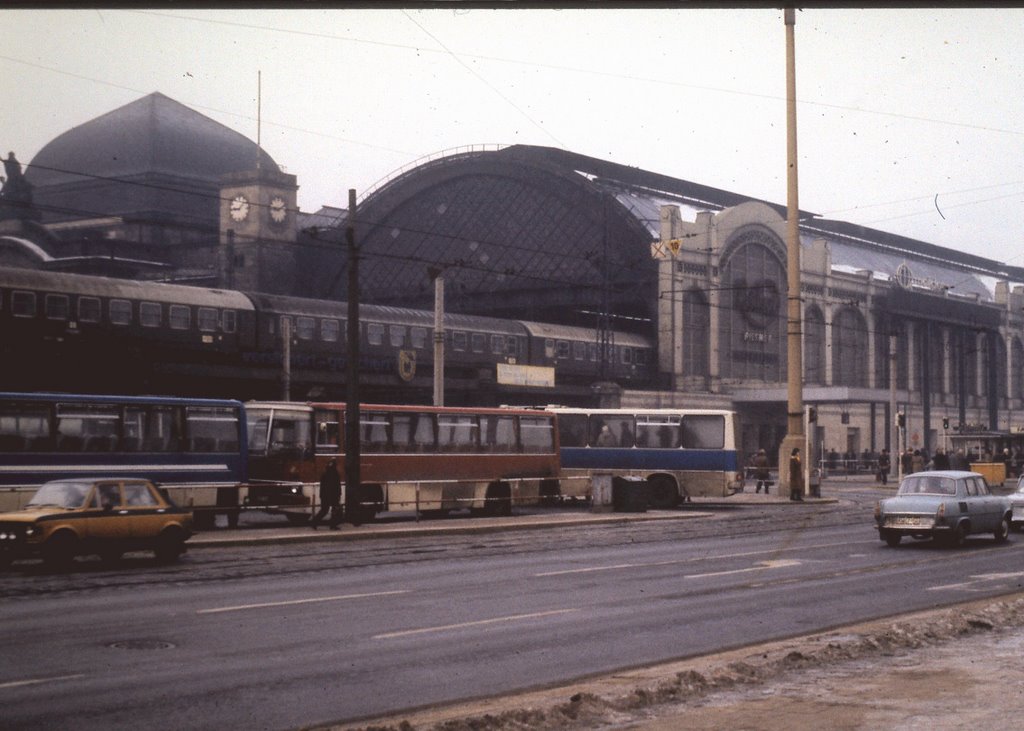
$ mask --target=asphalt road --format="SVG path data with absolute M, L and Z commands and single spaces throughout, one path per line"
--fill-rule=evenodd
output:
M 838 502 L 811 504 L 738 502 L 728 509 L 707 506 L 610 524 L 563 524 L 545 529 L 420 532 L 349 530 L 307 544 L 296 530 L 292 541 L 192 549 L 177 567 L 157 567 L 147 558 L 130 559 L 116 569 L 85 561 L 68 574 L 52 575 L 27 565 L 0 577 L 0 703 L 3 728 L 283 729 L 355 720 L 422 706 L 561 683 L 571 679 L 793 636 L 853 622 L 1019 590 L 1024 539 L 1017 534 L 1003 546 L 981 537 L 954 551 L 919 542 L 889 550 L 878 539 L 871 522 L 872 487 L 841 485 L 830 491 Z M 473 521 L 450 521 L 451 530 L 473 527 Z

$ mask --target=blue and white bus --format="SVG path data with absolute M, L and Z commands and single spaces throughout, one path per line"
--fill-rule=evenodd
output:
M 561 407 L 545 407 L 557 414 L 561 457 L 561 491 L 564 496 L 590 491 L 592 477 L 597 474 L 645 479 L 650 484 L 649 505 L 655 508 L 668 508 L 697 496 L 725 497 L 742 489 L 742 474 L 736 444 L 736 417 L 734 412 L 723 410 L 669 409 L 588 409 Z
M 237 508 L 240 489 L 247 480 L 247 434 L 245 409 L 240 402 L 231 400 L 70 394 L 62 393 L 0 393 L 0 510 L 16 510 L 23 506 L 41 483 L 58 478 L 118 475 L 144 477 L 160 485 L 180 505 L 193 508 L 200 523 L 211 523 L 216 508 Z

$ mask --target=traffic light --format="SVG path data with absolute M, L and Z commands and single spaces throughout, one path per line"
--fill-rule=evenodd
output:
M 815 423 L 817 420 L 817 411 L 815 406 L 810 406 L 808 409 L 808 423 Z
M 948 417 L 943 417 L 942 423 L 943 427 L 944 430 L 948 430 L 950 425 L 950 421 Z
M 905 428 L 906 424 L 906 418 L 905 413 L 901 412 L 897 412 L 897 426 L 900 428 Z

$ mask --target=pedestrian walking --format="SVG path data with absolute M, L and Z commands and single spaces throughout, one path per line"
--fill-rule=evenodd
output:
M 796 501 L 803 501 L 803 474 L 799 447 L 793 448 L 789 462 L 790 492 L 790 499 Z
M 333 458 L 328 461 L 320 478 L 319 495 L 321 506 L 319 511 L 312 519 L 310 523 L 311 527 L 316 530 L 320 522 L 330 512 L 329 526 L 330 530 L 338 530 L 341 519 L 340 507 L 341 487 L 341 479 L 337 469 L 337 462 Z
M 769 492 L 770 478 L 769 462 L 766 453 L 765 449 L 760 449 L 753 460 L 753 464 L 755 471 L 756 484 L 755 493 L 759 493 L 763 485 L 766 496 Z

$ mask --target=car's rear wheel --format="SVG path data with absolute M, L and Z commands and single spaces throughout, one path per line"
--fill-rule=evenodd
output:
M 1002 543 L 1007 540 L 1009 533 L 1009 522 L 1004 515 L 1000 520 L 994 531 L 994 538 L 997 543 Z
M 962 522 L 953 528 L 947 540 L 949 545 L 955 547 L 962 547 L 965 542 L 967 532 Z
M 65 569 L 71 564 L 78 551 L 78 542 L 77 537 L 67 531 L 61 531 L 50 537 L 44 545 L 42 555 L 46 565 L 54 569 Z
M 882 538 L 889 547 L 897 547 L 900 543 L 902 538 L 901 534 L 888 530 L 882 532 Z
M 179 530 L 169 530 L 160 534 L 157 539 L 154 549 L 154 554 L 157 561 L 163 564 L 168 564 L 177 561 L 180 556 L 184 551 L 184 547 L 185 537 Z

